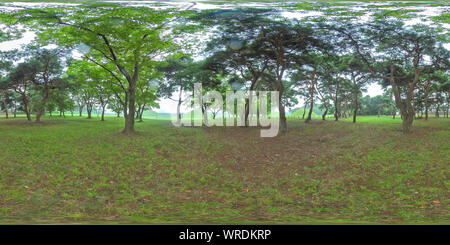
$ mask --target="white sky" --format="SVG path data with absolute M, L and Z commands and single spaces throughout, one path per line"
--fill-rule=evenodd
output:
M 21 39 L 4 42 L 0 43 L 0 51 L 12 50 L 13 49 L 19 49 L 24 44 L 30 43 L 35 37 L 35 33 L 27 31 L 29 32 L 24 33 Z M 155 111 L 172 113 L 176 113 L 177 102 L 169 99 L 160 99 L 160 109 Z M 283 16 L 289 18 L 303 18 L 309 16 L 315 16 L 322 15 L 322 12 L 318 11 L 296 11 L 294 12 L 286 12 L 282 13 Z M 438 15 L 442 12 L 448 11 L 448 8 L 442 7 L 441 9 L 433 7 L 409 7 L 417 9 L 420 8 L 424 11 L 420 12 L 422 16 L 434 16 Z M 370 95 L 371 97 L 383 94 L 382 87 L 375 83 L 367 87 L 367 92 L 363 93 L 363 96 Z M 224 5 L 217 6 L 210 4 L 197 3 L 193 8 L 200 9 L 207 9 L 224 7 Z M 420 18 L 415 18 L 407 21 L 407 24 L 412 25 L 420 22 L 424 24 L 431 24 L 431 21 L 425 21 Z M 173 5 L 177 5 L 182 8 L 188 3 L 184 2 L 172 2 Z M 10 4 L 25 5 L 40 5 L 43 3 L 12 3 Z M 365 16 L 361 16 L 361 21 L 366 21 L 370 18 L 367 13 Z M 262 4 L 249 3 L 245 5 L 247 6 L 257 7 Z M 141 5 L 146 3 L 157 2 L 155 1 L 148 1 L 142 2 L 136 2 L 136 4 Z M 450 24 L 444 24 L 443 28 L 450 28 Z M 450 44 L 446 43 L 445 47 L 450 50 Z M 302 106 L 303 102 L 301 100 L 297 107 Z M 360 7 L 354 6 L 355 10 L 360 10 Z M 74 52 L 74 56 L 79 56 L 79 53 Z M 56 4 L 50 3 L 47 5 L 58 5 Z M 226 5 L 226 7 L 232 7 L 232 5 Z M 175 93 L 173 98 L 176 98 Z M 384 4 L 388 4 L 385 1 Z M 402 9 L 408 9 L 407 7 Z

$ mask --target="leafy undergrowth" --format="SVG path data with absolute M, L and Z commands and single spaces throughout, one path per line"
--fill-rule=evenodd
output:
M 358 123 L 354 124 L 347 119 L 338 122 L 315 120 L 308 124 L 295 118 L 288 122 L 289 132 L 274 138 L 259 138 L 260 128 L 207 128 L 173 127 L 168 120 L 147 120 L 137 124 L 137 134 L 131 137 L 119 133 L 123 125 L 123 119 L 109 118 L 105 122 L 76 118 L 46 118 L 42 124 L 29 123 L 22 119 L 0 119 L 0 223 L 148 223 L 157 224 L 180 223 L 272 223 L 279 224 L 319 223 L 450 223 L 449 177 L 450 169 L 450 120 L 445 118 L 415 121 L 413 134 L 402 135 L 400 118 L 376 117 L 358 117 Z

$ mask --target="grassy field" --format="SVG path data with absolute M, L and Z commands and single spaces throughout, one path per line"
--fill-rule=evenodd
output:
M 358 117 L 359 123 L 353 124 L 350 119 L 338 122 L 314 120 L 309 125 L 294 119 L 289 120 L 289 133 L 273 138 L 259 138 L 259 128 L 175 128 L 166 120 L 147 120 L 137 124 L 138 135 L 128 138 L 119 133 L 123 125 L 123 119 L 108 117 L 106 122 L 75 117 L 45 119 L 41 124 L 29 123 L 22 119 L 0 119 L 0 223 L 148 223 L 153 224 L 186 223 L 204 224 L 227 223 L 313 224 L 343 223 L 450 223 L 449 177 L 450 169 L 450 119 L 415 120 L 414 133 L 403 137 L 399 118 Z

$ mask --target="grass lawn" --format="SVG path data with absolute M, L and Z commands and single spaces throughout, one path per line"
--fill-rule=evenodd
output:
M 200 224 L 233 223 L 281 224 L 390 223 L 402 224 L 431 223 L 450 224 L 449 176 L 450 172 L 450 119 L 415 120 L 413 133 L 405 137 L 401 131 L 401 120 L 377 116 L 358 117 L 358 123 L 354 124 L 348 119 L 337 122 L 314 119 L 309 125 L 298 119 L 289 119 L 289 133 L 272 138 L 259 138 L 259 128 L 187 128 L 174 128 L 168 120 L 148 120 L 137 124 L 138 135 L 131 137 L 122 136 L 123 119 L 107 117 L 105 122 L 70 116 L 63 119 L 58 117 L 46 118 L 42 124 L 29 123 L 23 119 L 0 119 L 0 223 L 8 224 L 21 223 L 81 223 L 85 224 L 114 223 L 139 223 L 160 224 L 179 223 Z

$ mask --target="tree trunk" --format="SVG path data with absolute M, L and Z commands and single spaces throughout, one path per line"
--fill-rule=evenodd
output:
M 307 123 L 311 121 L 312 114 L 314 103 L 314 98 L 315 76 L 315 69 L 314 69 L 311 75 L 311 79 L 310 96 L 310 108 L 307 119 L 306 118 L 305 123 Z
M 28 107 L 28 102 L 25 95 L 26 94 L 22 94 L 23 102 L 24 106 L 24 110 L 26 114 L 28 122 L 29 121 L 33 120 L 31 118 L 30 111 Z
M 177 125 L 181 125 L 181 110 L 182 98 L 182 94 L 183 88 L 184 87 L 180 86 L 179 99 L 178 98 L 177 111 Z
M 125 95 L 125 99 L 122 106 L 123 106 L 123 116 L 124 114 L 125 123 L 127 122 L 128 118 L 128 91 Z
M 135 116 L 136 110 L 135 105 L 136 85 L 136 83 L 137 77 L 135 77 L 129 80 L 128 97 L 128 111 L 125 120 L 125 126 L 122 132 L 122 133 L 127 134 L 133 134 L 135 131 Z
M 326 109 L 322 116 L 322 120 L 325 120 L 325 118 L 328 112 L 328 106 L 325 107 Z
M 88 118 L 86 119 L 91 119 L 92 117 L 91 118 L 92 109 L 92 105 L 86 105 L 87 112 L 88 114 Z
M 425 91 L 424 99 L 425 109 L 425 120 L 428 120 L 428 115 L 429 105 L 428 101 L 429 89 L 431 80 L 429 79 L 428 79 L 426 84 Z
M 346 118 L 348 117 L 347 110 L 347 101 L 345 98 L 344 103 L 343 117 Z
M 180 98 L 177 105 L 177 125 L 181 125 L 181 105 L 182 103 L 181 98 Z
M 358 96 L 359 90 L 357 84 L 356 79 L 352 71 L 352 77 L 354 89 L 353 93 L 354 97 L 354 104 L 353 119 L 353 123 L 356 123 L 356 120 L 358 108 Z
M 309 123 L 307 122 L 311 121 L 313 108 L 314 104 L 314 101 L 315 100 L 311 99 L 309 109 L 308 115 L 306 121 L 305 119 L 305 123 Z
M 107 105 L 102 105 L 102 110 L 101 121 L 104 121 L 105 107 Z
M 337 109 L 338 111 L 337 105 L 335 102 L 335 110 L 334 115 L 335 121 L 338 121 L 339 117 L 338 118 L 338 113 Z
M 248 127 L 249 125 L 248 119 L 249 113 L 249 98 L 246 98 L 245 101 L 245 112 L 244 117 L 245 127 Z
M 200 104 L 201 106 L 202 112 L 204 123 L 205 125 L 209 125 L 207 111 L 206 112 L 205 107 L 201 102 L 200 100 Z M 237 119 L 237 114 L 236 117 Z
M 139 122 L 143 122 L 143 115 L 145 108 L 145 104 L 143 105 L 142 106 L 139 113 Z
M 436 96 L 437 105 L 435 113 L 435 117 L 438 118 L 439 118 L 440 102 L 439 104 L 440 96 L 438 92 Z
M 8 114 L 8 109 L 6 101 L 6 94 L 4 91 L 3 96 L 3 104 L 4 106 L 6 119 L 8 119 L 9 115 Z
M 256 86 L 256 82 L 258 78 L 259 77 L 252 79 L 251 85 L 249 91 L 249 98 L 245 99 L 245 126 L 248 127 L 250 122 L 249 121 L 248 119 L 250 110 L 250 104 L 253 103 L 253 95 L 252 91 L 253 91 L 255 84 Z
M 28 105 L 26 104 L 24 105 L 25 109 L 25 114 L 27 115 L 27 119 L 30 123 L 31 121 L 31 112 L 29 108 L 28 110 Z
M 410 133 L 411 129 L 414 119 L 415 114 L 413 105 L 410 103 L 413 99 L 413 94 L 415 83 L 418 81 L 419 73 L 416 68 L 414 80 L 408 89 L 406 96 L 405 101 L 402 101 L 401 95 L 399 89 L 396 84 L 394 78 L 395 70 L 395 66 L 391 64 L 391 68 L 389 81 L 392 87 L 396 104 L 399 109 L 400 109 L 401 117 L 403 121 L 402 123 L 403 133 Z
M 285 113 L 285 108 L 282 102 L 282 98 L 284 90 L 284 87 L 280 78 L 277 85 L 279 93 L 278 103 L 280 120 L 280 124 L 281 132 L 287 132 L 287 123 Z
M 139 115 L 141 110 L 141 105 L 138 104 L 138 106 L 136 112 L 135 119 L 139 119 Z
M 335 111 L 334 115 L 335 119 L 335 121 L 338 121 L 339 117 L 339 104 L 338 97 L 339 83 L 337 83 L 336 86 L 336 90 L 334 102 Z
M 405 133 L 410 133 L 411 131 L 412 126 L 414 118 L 414 114 L 411 114 L 409 113 L 403 116 L 403 120 L 402 125 L 404 134 Z
M 40 122 L 41 116 L 43 115 L 45 108 L 45 107 L 49 94 L 48 88 L 46 86 L 45 91 L 45 92 L 41 106 L 36 116 L 36 122 Z

